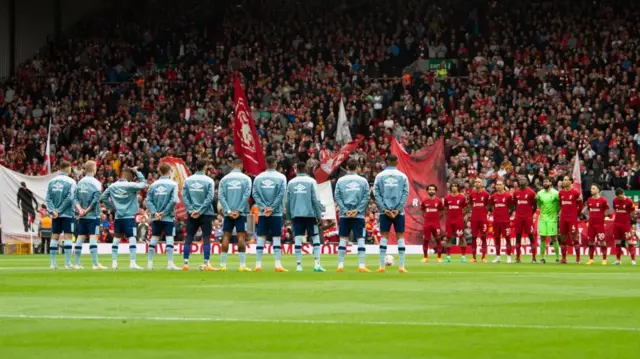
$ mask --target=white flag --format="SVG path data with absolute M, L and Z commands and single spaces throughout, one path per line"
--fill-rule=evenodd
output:
M 51 158 L 50 149 L 51 133 L 52 119 L 49 119 L 49 124 L 47 140 L 46 148 L 44 156 L 44 163 L 42 168 L 39 174 L 42 175 L 46 175 L 51 174 Z
M 353 140 L 350 133 L 349 125 L 347 120 L 346 111 L 342 100 L 341 99 L 339 110 L 336 138 L 338 144 L 343 145 Z
M 329 220 L 336 220 L 336 208 L 333 196 L 331 182 L 327 181 L 320 184 L 318 184 L 318 197 L 321 202 L 325 208 L 325 210 L 322 215 L 322 219 Z

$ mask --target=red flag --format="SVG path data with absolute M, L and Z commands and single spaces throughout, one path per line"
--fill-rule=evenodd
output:
M 578 153 L 576 151 L 575 160 L 572 176 L 573 182 L 573 188 L 577 190 L 581 195 L 582 198 L 581 176 L 579 157 Z
M 182 195 L 182 191 L 183 185 L 186 179 L 191 175 L 189 169 L 185 163 L 182 159 L 168 156 L 161 159 L 159 164 L 166 164 L 170 165 L 173 169 L 173 175 L 172 179 L 178 184 L 179 193 L 178 191 L 179 202 L 176 206 L 175 210 L 176 218 L 185 219 L 187 218 L 186 210 L 183 202 Z
M 446 178 L 444 148 L 442 139 L 436 141 L 433 145 L 418 152 L 414 155 L 409 155 L 394 138 L 392 142 L 391 152 L 398 157 L 398 162 L 397 169 L 406 174 L 409 179 L 409 196 L 405 208 L 405 231 L 404 236 L 409 244 L 422 244 L 423 240 L 423 216 L 420 208 L 421 200 L 427 196 L 427 188 L 429 184 L 434 184 L 438 187 L 438 191 L 437 195 L 443 197 L 446 192 Z
M 253 175 L 257 175 L 265 170 L 266 166 L 264 154 L 261 148 L 260 142 L 247 100 L 238 78 L 234 73 L 234 96 L 235 110 L 234 133 L 234 147 L 236 155 L 242 159 L 245 172 Z
M 319 184 L 327 181 L 329 177 L 334 171 L 338 169 L 343 162 L 356 150 L 363 138 L 364 137 L 360 136 L 355 140 L 351 141 L 344 146 L 336 153 L 331 156 L 321 163 L 320 167 L 314 172 L 315 179 Z
M 47 140 L 46 148 L 44 156 L 44 161 L 42 169 L 41 169 L 39 174 L 42 175 L 46 175 L 51 173 L 51 163 L 50 146 L 51 132 L 51 128 L 52 120 L 50 120 L 49 123 L 48 133 Z

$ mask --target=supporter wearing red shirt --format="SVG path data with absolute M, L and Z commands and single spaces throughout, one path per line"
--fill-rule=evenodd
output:
M 502 180 L 498 180 L 496 184 L 496 192 L 491 197 L 490 206 L 491 204 L 494 219 L 493 222 L 493 231 L 496 249 L 496 263 L 500 261 L 501 247 L 502 238 L 504 238 L 506 242 L 508 261 L 509 263 L 511 260 L 512 247 L 511 245 L 509 229 L 510 223 L 510 209 L 513 205 L 513 195 L 505 190 L 505 185 Z M 519 261 L 519 252 L 518 250 L 517 261 Z
M 629 252 L 630 250 L 632 263 L 635 266 L 635 240 L 633 240 L 633 234 L 631 226 L 631 215 L 635 213 L 634 203 L 630 198 L 626 197 L 622 188 L 617 188 L 615 191 L 616 196 L 613 200 L 613 208 L 615 213 L 614 224 L 614 236 L 616 251 L 616 261 L 614 265 L 621 265 L 622 245 L 623 241 L 627 241 Z
M 429 245 L 435 247 L 440 259 L 441 253 L 441 229 L 440 218 L 444 208 L 442 199 L 436 197 L 437 187 L 432 184 L 427 187 L 428 196 L 422 200 L 421 209 L 424 214 L 424 231 L 423 254 L 423 263 L 428 263 L 428 257 Z
M 482 243 L 482 262 L 486 263 L 487 244 L 486 243 L 487 221 L 487 208 L 489 204 L 490 196 L 483 186 L 483 180 L 477 177 L 474 182 L 474 188 L 469 193 L 471 209 L 471 220 L 472 248 L 473 258 L 471 262 L 476 264 L 477 244 L 477 239 L 481 237 Z
M 578 219 L 578 212 L 583 206 L 580 192 L 573 188 L 573 181 L 571 177 L 565 176 L 562 183 L 563 188 L 559 191 L 560 207 L 560 216 L 559 227 L 560 241 L 562 256 L 562 263 L 566 264 L 567 246 L 573 244 L 576 254 L 576 262 L 580 263 L 580 244 L 577 237 Z
M 460 193 L 458 184 L 454 183 L 451 186 L 451 191 L 449 195 L 445 196 L 444 201 L 444 207 L 446 211 L 446 261 L 450 263 L 450 251 L 452 243 L 454 243 L 454 239 L 456 239 L 460 246 L 462 254 L 462 261 L 466 262 L 465 256 L 466 254 L 466 240 L 464 240 L 464 212 L 466 205 L 466 197 Z
M 601 248 L 603 259 L 602 265 L 606 265 L 607 261 L 607 246 L 605 236 L 605 218 L 606 214 L 609 210 L 609 206 L 606 198 L 600 196 L 600 189 L 598 185 L 594 184 L 590 188 L 591 193 L 591 197 L 587 200 L 586 205 L 589 211 L 588 228 L 588 236 L 589 254 L 590 260 L 586 263 L 591 266 L 594 262 L 595 247 L 598 246 Z
M 515 203 L 515 221 L 514 225 L 516 233 L 516 237 L 517 235 L 530 237 L 533 233 L 533 216 L 535 207 L 537 202 L 536 197 L 536 193 L 529 187 L 527 185 L 526 179 L 520 177 L 519 182 L 519 189 L 515 190 L 513 195 Z

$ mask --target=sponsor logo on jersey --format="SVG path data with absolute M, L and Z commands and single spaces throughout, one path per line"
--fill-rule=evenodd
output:
M 358 183 L 354 182 L 347 183 L 345 191 L 349 192 L 354 191 L 358 191 L 360 190 L 360 186 Z
M 64 187 L 63 183 L 57 182 L 52 185 L 52 191 L 55 192 L 59 192 L 63 191 Z
M 112 192 L 114 197 L 119 198 L 126 198 L 128 197 L 128 193 L 126 190 L 120 189 L 114 189 Z
M 163 196 L 168 194 L 168 189 L 165 187 L 161 185 L 161 186 L 156 187 L 154 194 L 159 196 Z
M 302 184 L 298 184 L 292 188 L 294 188 L 294 193 L 297 194 L 306 194 L 307 192 L 307 187 Z
M 384 187 L 397 187 L 398 185 L 398 180 L 394 178 L 391 177 L 384 180 Z
M 230 181 L 227 186 L 227 189 L 231 190 L 235 190 L 243 188 L 242 187 L 242 182 L 235 180 L 231 181 Z
M 267 179 L 261 182 L 261 188 L 266 189 L 274 189 L 275 187 L 275 182 L 269 179 Z
M 203 192 L 204 190 L 204 185 L 201 184 L 197 182 L 195 182 L 189 185 L 189 190 L 195 192 Z

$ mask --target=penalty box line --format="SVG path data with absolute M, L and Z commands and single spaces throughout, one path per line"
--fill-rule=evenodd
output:
M 263 323 L 286 324 L 329 325 L 351 325 L 374 326 L 388 326 L 386 325 L 425 327 L 456 327 L 502 329 L 526 329 L 549 330 L 571 330 L 594 331 L 640 332 L 640 327 L 593 326 L 565 325 L 508 324 L 486 323 L 427 322 L 411 321 L 354 321 L 332 320 L 290 319 L 262 319 L 240 318 L 210 317 L 177 317 L 145 316 L 107 316 L 85 315 L 42 315 L 20 314 L 0 313 L 0 319 L 47 320 L 107 321 L 142 321 L 165 322 L 207 322 L 230 323 Z

